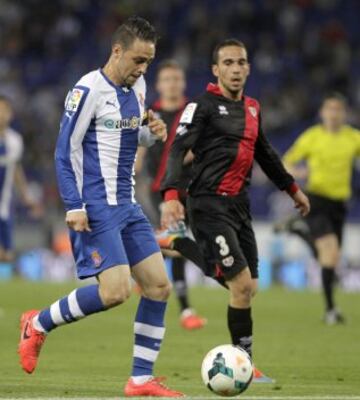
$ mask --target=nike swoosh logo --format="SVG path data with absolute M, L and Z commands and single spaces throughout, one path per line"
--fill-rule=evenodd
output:
M 108 101 L 106 101 L 107 106 L 108 105 L 112 105 L 110 106 L 116 107 L 116 104 L 112 102 Z
M 27 323 L 24 330 L 23 339 L 29 339 L 30 337 L 31 336 L 27 334 L 27 330 L 29 326 L 29 322 L 27 322 Z

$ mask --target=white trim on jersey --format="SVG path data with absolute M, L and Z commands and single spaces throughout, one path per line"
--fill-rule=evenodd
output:
M 97 132 L 97 136 L 101 135 L 101 140 L 98 139 L 98 152 L 101 170 L 104 181 L 105 188 L 108 204 L 113 205 L 117 205 L 117 189 L 118 167 L 118 161 L 120 152 L 121 142 L 121 135 L 115 135 L 111 132 L 107 133 L 102 132 L 102 133 Z M 110 148 L 111 146 L 111 154 L 109 154 Z
M 71 135 L 70 142 L 70 160 L 75 176 L 78 192 L 82 198 L 83 178 L 83 150 L 82 143 L 86 133 L 88 129 L 95 110 L 97 101 L 95 97 L 90 90 L 82 108 Z M 65 115 L 67 114 L 65 111 Z
M 96 129 L 97 135 L 98 153 L 101 171 L 104 181 L 107 200 L 109 205 L 118 205 L 117 196 L 117 189 L 118 167 L 121 144 L 121 134 L 115 134 L 111 131 L 107 132 L 102 131 L 100 127 L 100 129 Z M 113 102 L 116 106 L 116 117 L 121 121 L 121 113 L 120 106 L 115 89 L 111 88 L 113 92 Z

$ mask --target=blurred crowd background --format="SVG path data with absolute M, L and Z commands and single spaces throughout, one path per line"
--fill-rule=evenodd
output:
M 52 222 L 63 216 L 63 208 L 58 196 L 54 172 L 53 155 L 64 100 L 68 91 L 83 74 L 104 64 L 110 52 L 110 37 L 118 25 L 130 15 L 136 14 L 151 20 L 161 35 L 157 50 L 157 56 L 147 75 L 149 105 L 155 99 L 154 80 L 157 63 L 166 58 L 175 58 L 187 70 L 187 94 L 190 98 L 202 92 L 208 82 L 214 80 L 210 72 L 211 52 L 217 42 L 228 37 L 235 37 L 243 41 L 248 48 L 251 65 L 251 74 L 246 89 L 246 93 L 261 100 L 264 130 L 280 153 L 284 152 L 301 131 L 316 121 L 319 104 L 323 95 L 334 90 L 342 92 L 350 101 L 349 121 L 360 128 L 360 1 L 354 0 L 83 0 L 0 0 L 0 93 L 9 97 L 13 102 L 16 112 L 14 127 L 22 133 L 25 143 L 24 166 L 35 195 L 42 198 L 46 209 L 46 216 L 39 226 L 46 232 L 52 229 Z M 256 168 L 251 192 L 254 217 L 261 220 L 271 219 L 283 213 L 284 198 L 274 191 L 273 187 Z M 354 195 L 350 205 L 350 222 L 360 221 L 360 172 L 354 174 Z M 20 207 L 18 224 L 23 224 L 26 219 Z M 28 232 L 24 224 L 23 236 Z

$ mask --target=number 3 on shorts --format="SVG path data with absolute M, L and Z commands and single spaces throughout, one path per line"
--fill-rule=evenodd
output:
M 225 237 L 223 235 L 219 235 L 215 238 L 215 242 L 219 245 L 220 249 L 219 253 L 220 253 L 221 256 L 226 256 L 229 254 L 230 250 L 228 245 L 227 245 Z

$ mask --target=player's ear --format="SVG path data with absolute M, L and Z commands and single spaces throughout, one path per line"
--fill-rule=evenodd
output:
M 116 56 L 118 58 L 120 58 L 121 57 L 123 53 L 123 49 L 120 43 L 114 43 L 112 46 L 112 54 Z
M 217 64 L 213 64 L 212 67 L 212 71 L 215 77 L 218 77 L 219 75 L 219 68 Z

